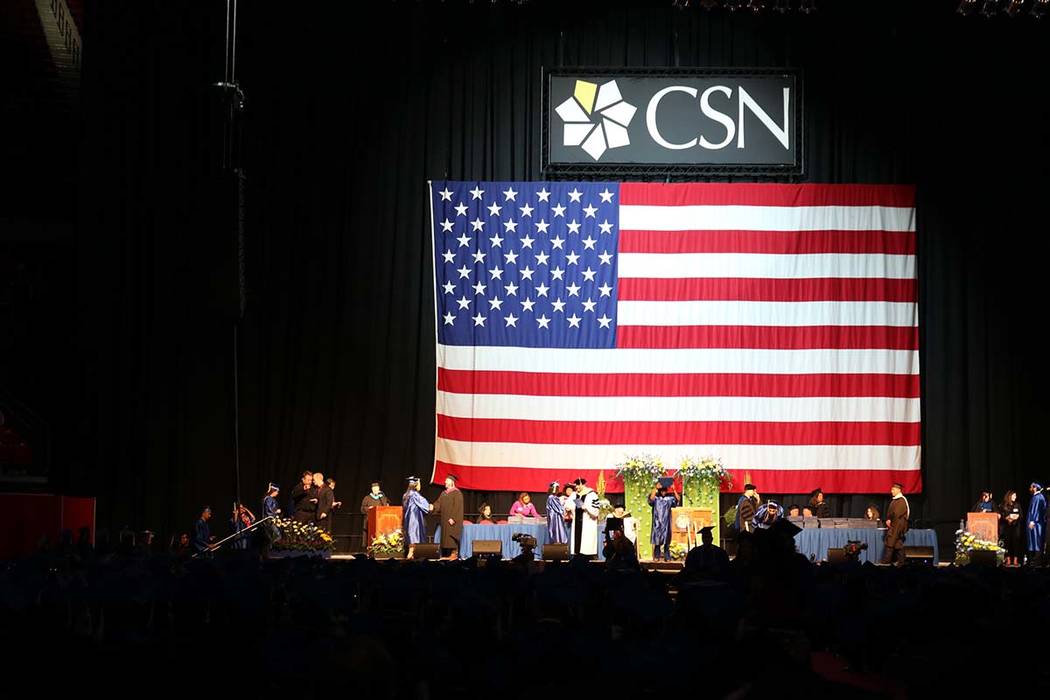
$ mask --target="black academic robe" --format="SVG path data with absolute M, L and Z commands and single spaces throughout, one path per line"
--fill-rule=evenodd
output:
M 293 514 L 294 519 L 301 523 L 312 523 L 317 509 L 317 503 L 311 502 L 311 499 L 316 498 L 317 489 L 314 487 L 304 488 L 303 483 L 298 483 L 292 492 Z
M 999 526 L 1000 537 L 1006 550 L 1006 556 L 1018 558 L 1024 555 L 1023 540 L 1022 535 L 1025 525 L 1025 514 L 1021 509 L 1019 501 L 1009 505 L 1000 505 L 998 511 L 1000 515 Z M 1012 523 L 1007 521 L 1009 514 L 1018 516 Z
M 814 516 L 818 518 L 830 518 L 831 514 L 830 507 L 826 501 L 818 503 L 811 500 L 809 506 Z
M 889 549 L 900 549 L 904 547 L 904 540 L 909 524 L 909 507 L 905 497 L 892 499 L 886 512 L 886 519 L 890 522 L 885 537 L 885 546 Z
M 318 500 L 315 518 L 315 523 L 327 531 L 331 531 L 331 525 L 333 506 L 335 500 L 334 495 L 334 491 L 326 485 L 315 488 Z
M 433 513 L 440 516 L 442 538 L 441 545 L 442 549 L 451 549 L 458 550 L 462 535 L 464 515 L 464 505 L 462 492 L 457 489 L 444 491 L 434 504 Z M 449 525 L 449 519 L 454 520 L 454 525 Z

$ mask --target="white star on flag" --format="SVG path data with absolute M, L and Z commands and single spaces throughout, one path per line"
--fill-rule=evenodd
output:
M 597 302 L 590 299 L 586 300 L 588 301 L 583 302 L 583 307 L 585 311 L 593 312 Z
M 559 312 L 563 312 L 564 307 L 566 304 L 566 302 L 563 302 L 559 297 L 556 301 L 552 302 L 552 306 L 555 311 Z
M 551 193 L 545 188 L 544 188 L 537 192 L 538 200 L 542 202 L 549 202 L 549 197 Z
M 594 281 L 595 275 L 598 274 L 589 267 L 588 267 L 581 273 L 586 281 Z
M 599 223 L 600 233 L 605 234 L 611 234 L 612 225 L 607 220 L 600 224 Z
M 598 256 L 600 260 L 602 265 L 611 265 L 611 261 L 612 255 L 605 251 Z
M 440 191 L 439 193 L 441 197 L 442 201 L 451 201 L 452 191 L 448 190 L 447 185 L 444 190 Z
M 479 218 L 477 218 L 472 222 L 471 222 L 474 232 L 483 231 L 484 225 L 486 223 Z
M 456 317 L 451 312 L 447 312 L 444 317 L 444 321 L 445 325 L 453 325 Z
M 590 204 L 584 208 L 585 216 L 590 218 L 594 218 L 598 208 L 592 207 L 594 206 Z
M 491 216 L 499 216 L 501 212 L 501 207 L 494 202 L 488 207 Z
M 479 281 L 473 286 L 474 292 L 475 290 L 475 295 L 485 295 L 486 285 Z
M 567 208 L 560 204 L 556 204 L 552 209 L 555 217 L 564 217 L 564 212 Z
M 549 325 L 551 319 L 547 318 L 546 315 L 542 315 L 536 319 L 539 328 L 548 329 Z
M 505 317 L 506 327 L 516 327 L 516 322 L 519 319 L 512 314 Z
M 613 195 L 613 193 L 609 191 L 607 187 L 599 194 L 603 203 L 611 203 Z
M 579 192 L 578 188 L 574 188 L 572 191 L 568 193 L 570 198 L 570 202 L 574 202 L 581 203 L 581 197 L 583 193 Z
M 542 220 L 536 223 L 537 233 L 547 233 L 549 228 L 550 224 Z
M 444 259 L 444 262 L 449 263 L 453 263 L 455 258 L 455 254 L 448 248 L 445 253 L 441 254 Z
M 506 189 L 503 193 L 505 197 L 505 201 L 516 201 L 515 199 L 517 192 L 511 188 Z
M 580 328 L 580 322 L 583 318 L 578 317 L 574 314 L 566 319 L 568 322 L 570 328 Z
M 466 216 L 468 210 L 468 206 L 460 202 L 455 208 L 458 216 Z
M 464 265 L 457 271 L 460 275 L 460 279 L 469 279 L 471 271 L 469 268 Z
M 464 296 L 457 300 L 456 300 L 459 305 L 459 310 L 465 309 L 469 309 L 470 302 L 471 301 Z
M 571 223 L 567 224 L 567 226 L 569 233 L 574 233 L 578 234 L 581 225 L 574 220 Z
M 454 223 L 446 218 L 445 220 L 441 222 L 441 227 L 442 225 L 443 232 L 452 232 L 454 225 Z
M 472 254 L 474 259 L 476 263 L 484 263 L 484 260 L 487 254 L 482 251 L 478 250 Z
M 547 297 L 547 294 L 550 288 L 541 282 L 541 284 L 536 287 L 537 296 Z
M 601 297 L 609 297 L 612 289 L 608 284 L 604 284 L 598 288 L 601 293 Z
M 481 199 L 484 192 L 476 185 L 475 189 L 470 191 L 471 195 L 472 195 L 472 199 L 477 200 Z
M 525 205 L 519 208 L 520 212 L 521 212 L 521 216 L 525 217 L 526 216 L 531 217 L 531 213 L 535 209 L 527 203 Z
M 550 256 L 547 254 L 542 252 L 535 255 L 538 265 L 546 265 L 548 260 Z
M 463 233 L 460 237 L 456 239 L 460 243 L 460 247 L 469 247 L 471 240 L 472 239 L 465 234 L 467 233 Z
M 600 325 L 600 328 L 605 328 L 610 329 L 610 323 L 612 319 L 608 318 L 604 313 L 602 316 L 597 319 Z
M 569 296 L 579 296 L 579 290 L 582 288 L 574 283 L 572 283 L 566 287 L 567 293 L 568 291 Z
M 487 317 L 481 316 L 480 311 L 474 318 L 473 316 L 474 323 L 476 327 L 481 326 L 483 327 Z
M 487 301 L 490 303 L 490 310 L 501 310 L 501 306 L 503 302 L 500 298 L 494 298 Z
M 523 312 L 527 311 L 531 312 L 536 302 L 530 300 L 527 298 L 521 302 L 523 308 Z

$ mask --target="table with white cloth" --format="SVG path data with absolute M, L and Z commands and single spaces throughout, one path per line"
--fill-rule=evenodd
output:
M 535 555 L 536 559 L 542 559 L 542 546 L 548 542 L 547 523 L 470 524 L 465 522 L 460 542 L 459 553 L 460 558 L 467 558 L 473 555 L 473 542 L 477 540 L 499 540 L 502 544 L 502 556 L 506 559 L 514 558 L 522 552 L 519 544 L 513 541 L 513 536 L 521 532 L 535 537 L 537 544 Z M 441 542 L 441 528 L 439 525 L 434 536 L 434 542 Z
M 884 547 L 885 528 L 809 528 L 803 530 L 794 537 L 798 550 L 808 558 L 813 558 L 817 561 L 826 561 L 828 548 L 843 548 L 850 539 L 868 544 L 868 548 L 860 552 L 859 561 L 878 563 L 881 559 Z M 935 565 L 938 561 L 938 547 L 936 533 L 931 529 L 910 529 L 906 534 L 904 546 L 932 546 Z

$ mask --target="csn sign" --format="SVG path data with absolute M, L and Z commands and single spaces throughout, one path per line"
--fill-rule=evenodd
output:
M 802 98 L 801 77 L 796 71 L 765 69 L 707 71 L 649 70 L 644 72 L 561 69 L 545 74 L 544 169 L 550 172 L 742 172 L 776 174 L 802 174 Z

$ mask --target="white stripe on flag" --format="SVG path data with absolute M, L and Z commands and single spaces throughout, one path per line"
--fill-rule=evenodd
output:
M 447 369 L 485 371 L 507 371 L 559 373 L 641 373 L 646 374 L 713 373 L 816 374 L 831 373 L 864 374 L 919 374 L 919 351 L 878 349 L 848 350 L 814 349 L 810 350 L 680 349 L 548 349 L 482 346 L 460 346 L 439 344 L 437 350 L 437 365 Z
M 853 397 L 792 397 L 786 398 L 752 397 L 559 397 L 491 394 L 462 394 L 439 391 L 437 397 L 437 412 L 446 416 L 486 419 L 569 421 L 710 421 L 811 422 L 815 421 L 916 422 L 920 420 L 920 399 Z
M 737 301 L 620 301 L 617 307 L 617 321 L 618 325 L 647 326 L 682 326 L 705 325 L 750 326 L 887 326 L 910 327 L 917 324 L 916 304 L 912 303 L 880 302 L 759 302 Z
M 872 469 L 918 470 L 920 466 L 920 448 L 916 446 L 830 446 L 680 445 L 551 445 L 508 443 L 474 443 L 457 441 L 438 437 L 436 445 L 436 460 L 467 466 L 514 467 L 573 470 L 607 468 L 622 461 L 626 455 L 648 453 L 660 456 L 665 464 L 676 465 L 685 457 L 694 457 L 698 454 L 717 454 L 724 463 L 735 469 L 831 470 Z
M 904 207 L 852 206 L 807 206 L 791 207 L 723 205 L 662 206 L 655 205 L 622 205 L 620 209 L 620 230 L 754 230 L 773 231 L 816 230 L 868 230 L 915 231 L 915 209 Z
M 914 279 L 916 259 L 913 255 L 857 254 L 820 254 L 786 255 L 735 253 L 624 253 L 619 256 L 618 273 L 621 278 L 765 278 L 788 279 L 815 278 L 871 278 Z

